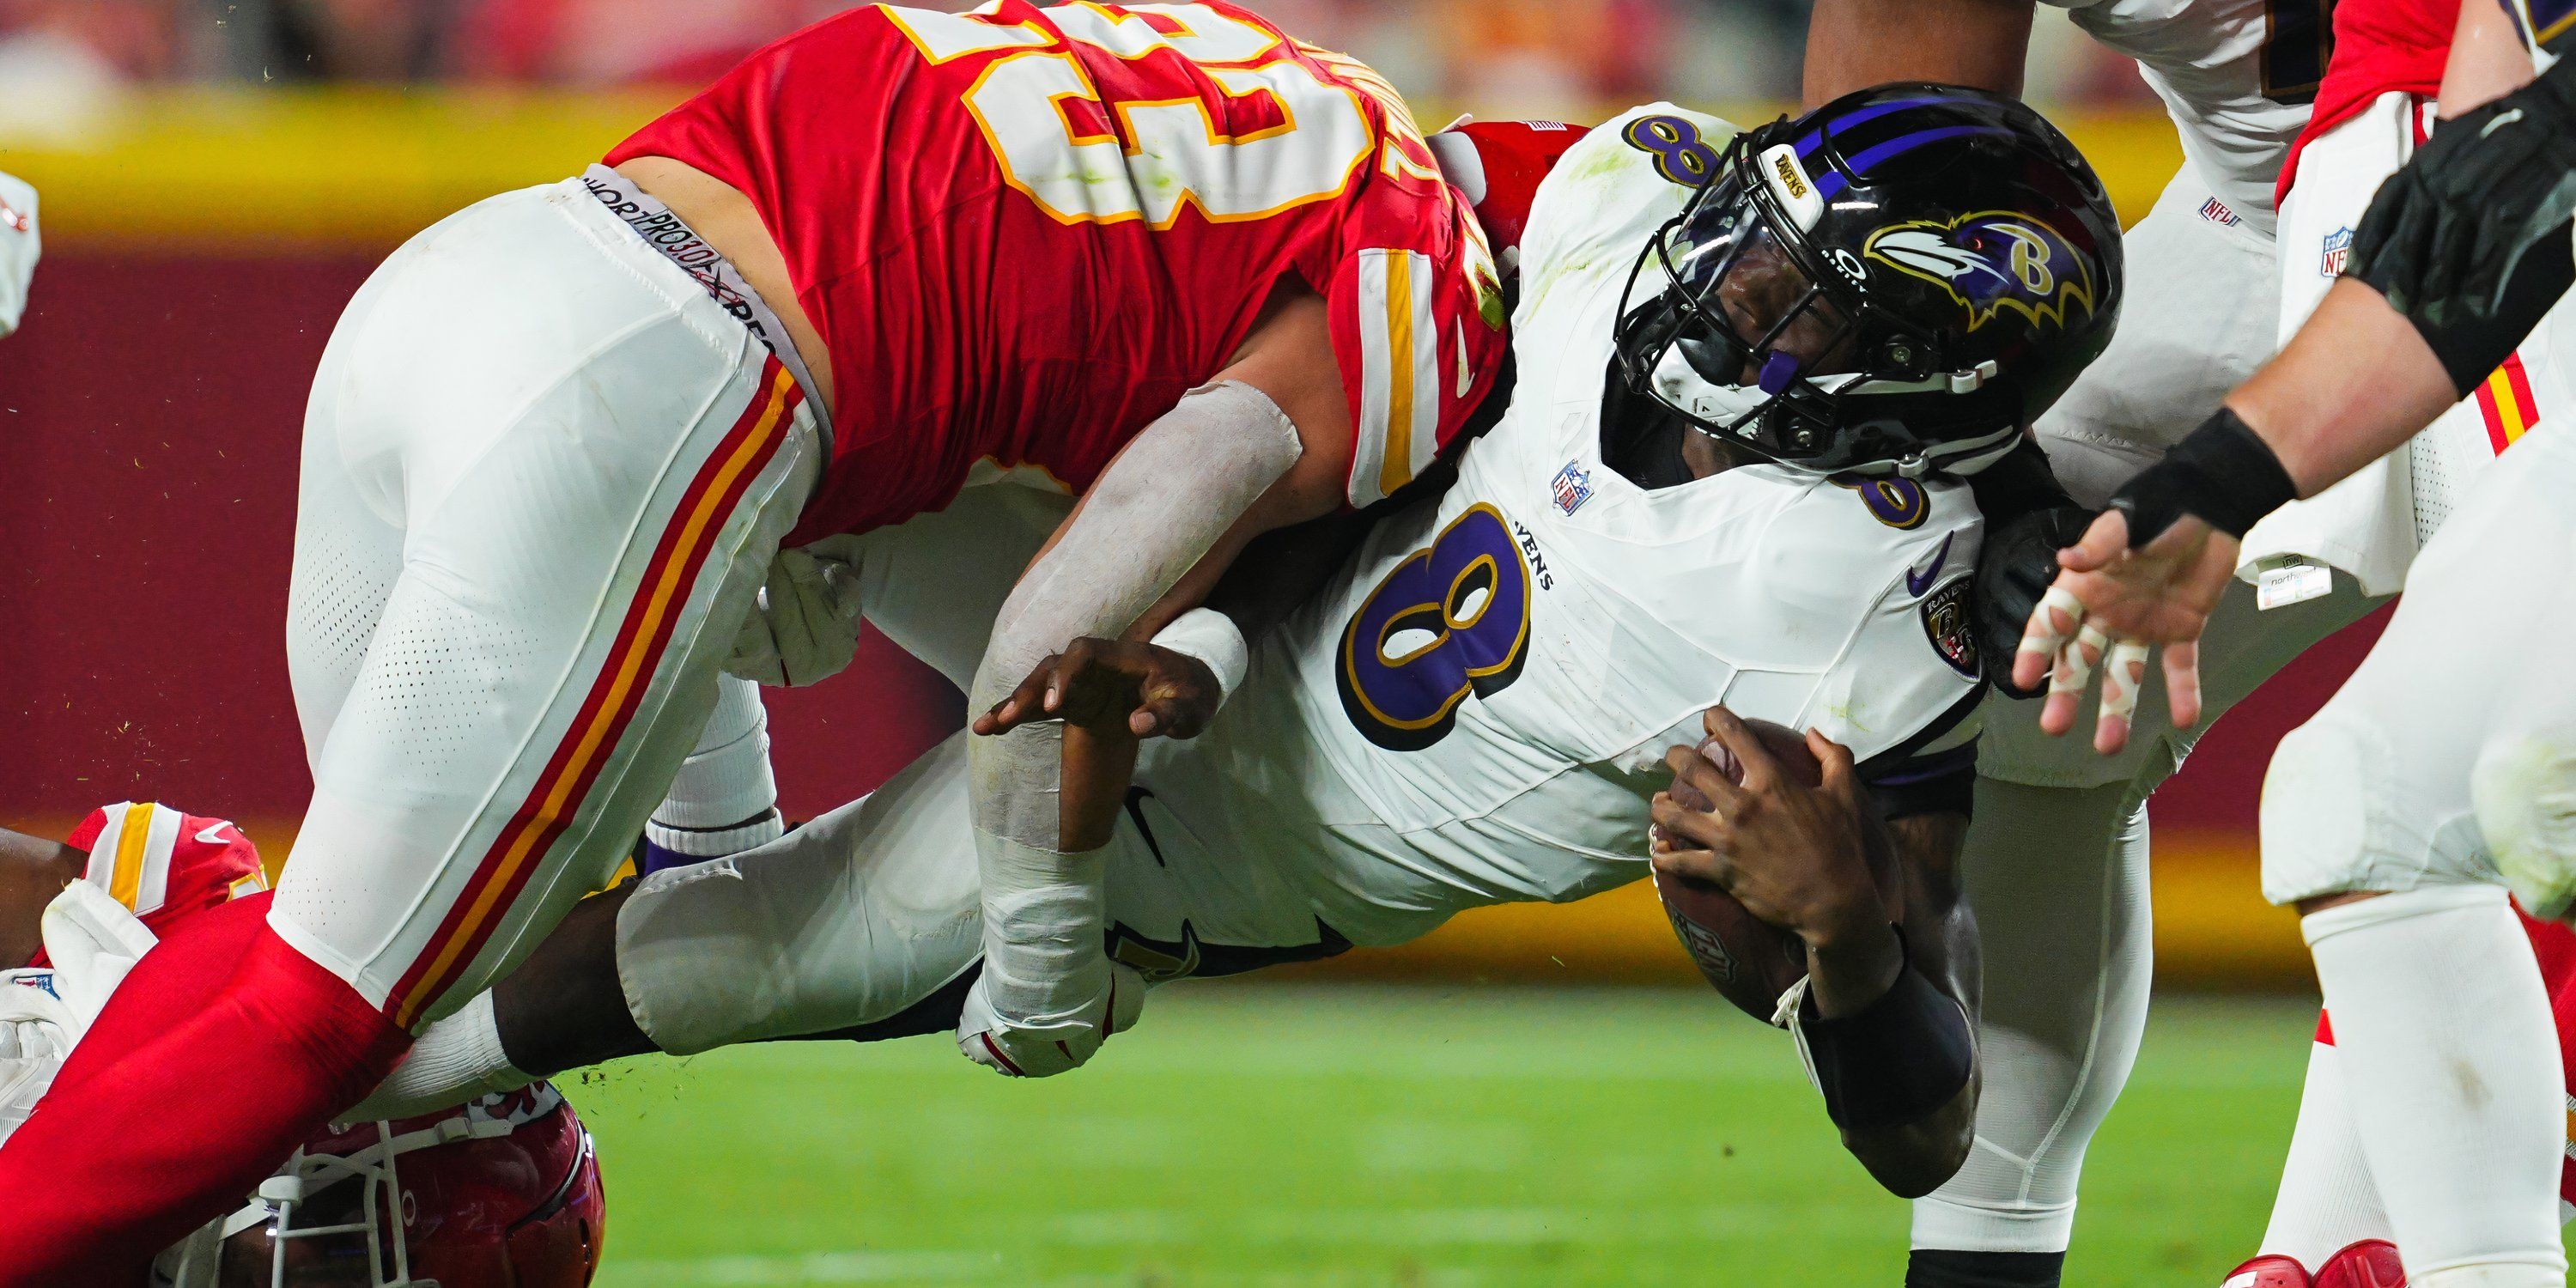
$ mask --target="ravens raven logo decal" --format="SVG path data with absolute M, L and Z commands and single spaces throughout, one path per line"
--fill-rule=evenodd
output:
M 1973 331 L 2008 309 L 2035 324 L 2065 328 L 2092 318 L 2097 290 L 2090 262 L 2049 226 L 2010 211 L 1982 211 L 1948 221 L 1920 220 L 1888 225 L 1872 233 L 1862 247 L 1866 257 L 1939 286 L 1968 311 L 1968 328 Z

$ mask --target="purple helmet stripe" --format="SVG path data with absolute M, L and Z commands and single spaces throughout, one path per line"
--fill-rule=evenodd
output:
M 1828 133 L 1844 132 L 1860 124 L 1894 112 L 1914 107 L 1937 106 L 1955 102 L 1950 98 L 1935 96 L 1916 96 L 1890 99 L 1875 103 L 1822 123 L 1802 137 L 1796 145 L 1796 152 L 1803 159 L 1819 146 Z
M 1981 134 L 2011 137 L 2011 131 L 1995 126 L 1961 125 L 1934 128 L 1903 135 L 1871 147 L 1849 158 L 1850 171 L 1856 175 L 1864 175 L 1879 163 L 1942 139 Z M 1840 194 L 1848 185 L 1842 171 L 1834 170 L 1816 177 L 1816 186 L 1820 197 L 1829 201 Z

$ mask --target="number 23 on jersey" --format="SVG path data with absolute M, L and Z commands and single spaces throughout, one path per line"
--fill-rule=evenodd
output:
M 1194 206 L 1212 222 L 1256 219 L 1341 194 L 1375 152 L 1391 172 L 1438 175 L 1399 98 L 1367 68 L 1346 58 L 1295 45 L 1279 33 L 1200 4 L 1120 6 L 1076 3 L 1045 9 L 1046 22 L 1011 19 L 1011 7 L 995 3 L 968 15 L 889 7 L 885 11 L 930 64 L 1001 50 L 963 95 L 1007 182 L 1055 218 L 1068 223 L 1140 219 L 1158 229 L 1170 227 L 1184 206 Z M 1385 147 L 1361 104 L 1364 94 L 1388 108 Z

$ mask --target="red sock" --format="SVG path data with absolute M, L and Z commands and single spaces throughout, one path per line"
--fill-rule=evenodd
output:
M 158 1252 L 239 1202 L 308 1135 L 379 1082 L 399 1059 L 411 1039 L 345 983 L 288 946 L 261 922 L 244 935 L 239 911 L 227 908 L 181 928 L 146 955 L 80 1044 L 56 1086 L 0 1154 L 0 1288 L 44 1288 L 134 1281 Z M 204 980 L 225 981 L 209 995 Z

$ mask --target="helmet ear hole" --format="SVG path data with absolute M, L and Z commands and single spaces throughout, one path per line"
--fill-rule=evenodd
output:
M 1912 337 L 1900 335 L 1889 337 L 1882 345 L 1875 365 L 1880 371 L 1906 379 L 1919 380 L 1928 377 L 1932 365 L 1927 345 Z

